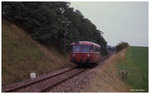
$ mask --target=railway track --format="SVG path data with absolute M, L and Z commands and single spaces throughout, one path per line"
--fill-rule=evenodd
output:
M 76 68 L 77 67 L 73 67 L 71 68 L 66 68 L 58 71 L 52 72 L 48 74 L 46 74 L 47 76 L 42 75 L 42 77 L 39 77 L 35 79 L 31 79 L 21 82 L 14 84 L 13 84 L 6 86 L 2 87 L 2 92 L 15 92 L 22 89 L 30 86 L 34 84 L 36 84 L 43 81 L 54 77 L 64 73 L 72 70 Z
M 56 72 L 52 73 L 49 73 L 48 76 L 34 79 L 31 79 L 22 83 L 18 83 L 10 86 L 2 87 L 2 92 L 42 92 L 46 91 L 46 90 L 51 88 L 71 78 L 89 69 L 85 68 L 82 68 L 72 67 L 73 68 L 68 68 L 64 69 L 61 71 Z M 107 59 L 108 58 L 110 57 L 108 56 L 104 58 L 99 62 L 101 62 Z

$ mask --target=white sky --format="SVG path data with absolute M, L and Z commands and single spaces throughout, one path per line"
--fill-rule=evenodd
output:
M 115 46 L 116 45 L 122 41 L 128 42 L 130 44 L 128 45 L 137 46 L 148 46 L 148 2 L 97 2 L 74 2 L 72 0 L 70 7 L 74 7 L 72 8 L 77 9 L 83 14 L 85 18 L 87 18 L 92 21 L 91 22 L 95 24 L 97 28 L 103 32 L 104 32 L 103 36 L 109 45 Z

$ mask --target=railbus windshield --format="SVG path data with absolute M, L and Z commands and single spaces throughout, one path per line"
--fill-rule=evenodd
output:
M 81 50 L 81 45 L 76 45 L 72 46 L 72 52 L 80 52 Z
M 91 50 L 92 46 L 93 45 L 75 45 L 72 47 L 72 51 L 75 52 L 90 52 L 92 49 Z
M 83 45 L 82 48 L 81 52 L 90 52 L 91 50 L 91 45 Z

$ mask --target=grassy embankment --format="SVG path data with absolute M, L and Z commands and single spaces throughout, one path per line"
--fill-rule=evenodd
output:
M 118 53 L 113 55 L 108 59 L 100 66 L 98 67 L 96 71 L 95 76 L 89 83 L 89 88 L 86 88 L 88 89 L 84 91 L 93 92 L 122 92 L 129 91 L 129 87 L 125 84 L 121 78 L 117 69 L 117 65 L 118 63 L 116 62 L 124 60 L 125 56 L 126 49 Z
M 127 52 L 124 50 L 116 54 L 115 54 L 104 63 L 105 64 L 96 74 L 95 78 L 90 81 L 89 86 L 90 87 L 86 90 L 88 91 L 93 92 L 123 92 L 132 92 L 130 91 L 137 92 L 135 91 L 142 92 L 147 92 L 148 90 L 148 48 L 146 47 L 132 47 L 128 48 Z
M 69 65 L 69 54 L 63 55 L 65 54 L 60 54 L 55 48 L 51 46 L 49 49 L 49 50 L 45 47 L 41 45 L 37 42 L 33 40 L 30 36 L 31 35 L 26 34 L 24 30 L 20 28 L 13 24 L 12 24 L 5 20 L 3 20 L 2 25 L 2 85 L 7 85 L 11 83 L 15 83 L 29 78 L 29 74 L 32 72 L 34 72 L 38 75 L 52 71 Z
M 126 83 L 130 86 L 130 91 L 139 91 L 137 92 L 141 91 L 143 92 L 148 91 L 148 48 L 146 47 L 130 47 L 127 52 L 126 54 L 126 58 L 125 60 L 118 63 L 118 68 L 119 70 L 123 70 L 128 72 L 128 75 L 122 75 L 125 82 Z

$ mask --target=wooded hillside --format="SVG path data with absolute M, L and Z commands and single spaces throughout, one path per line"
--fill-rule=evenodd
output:
M 103 37 L 101 33 L 103 32 L 97 29 L 97 28 L 89 19 L 85 18 L 79 10 L 74 10 L 73 8 L 69 7 L 70 2 L 2 2 L 2 17 L 12 22 L 21 27 L 27 31 L 27 33 L 31 34 L 32 38 L 47 46 L 48 45 L 54 45 L 60 49 L 64 49 L 65 45 L 64 47 L 65 34 L 66 36 L 66 46 L 67 48 L 71 47 L 69 46 L 71 42 L 76 42 L 80 40 L 91 41 L 92 41 L 101 45 L 103 53 L 105 52 L 105 50 L 107 43 Z

